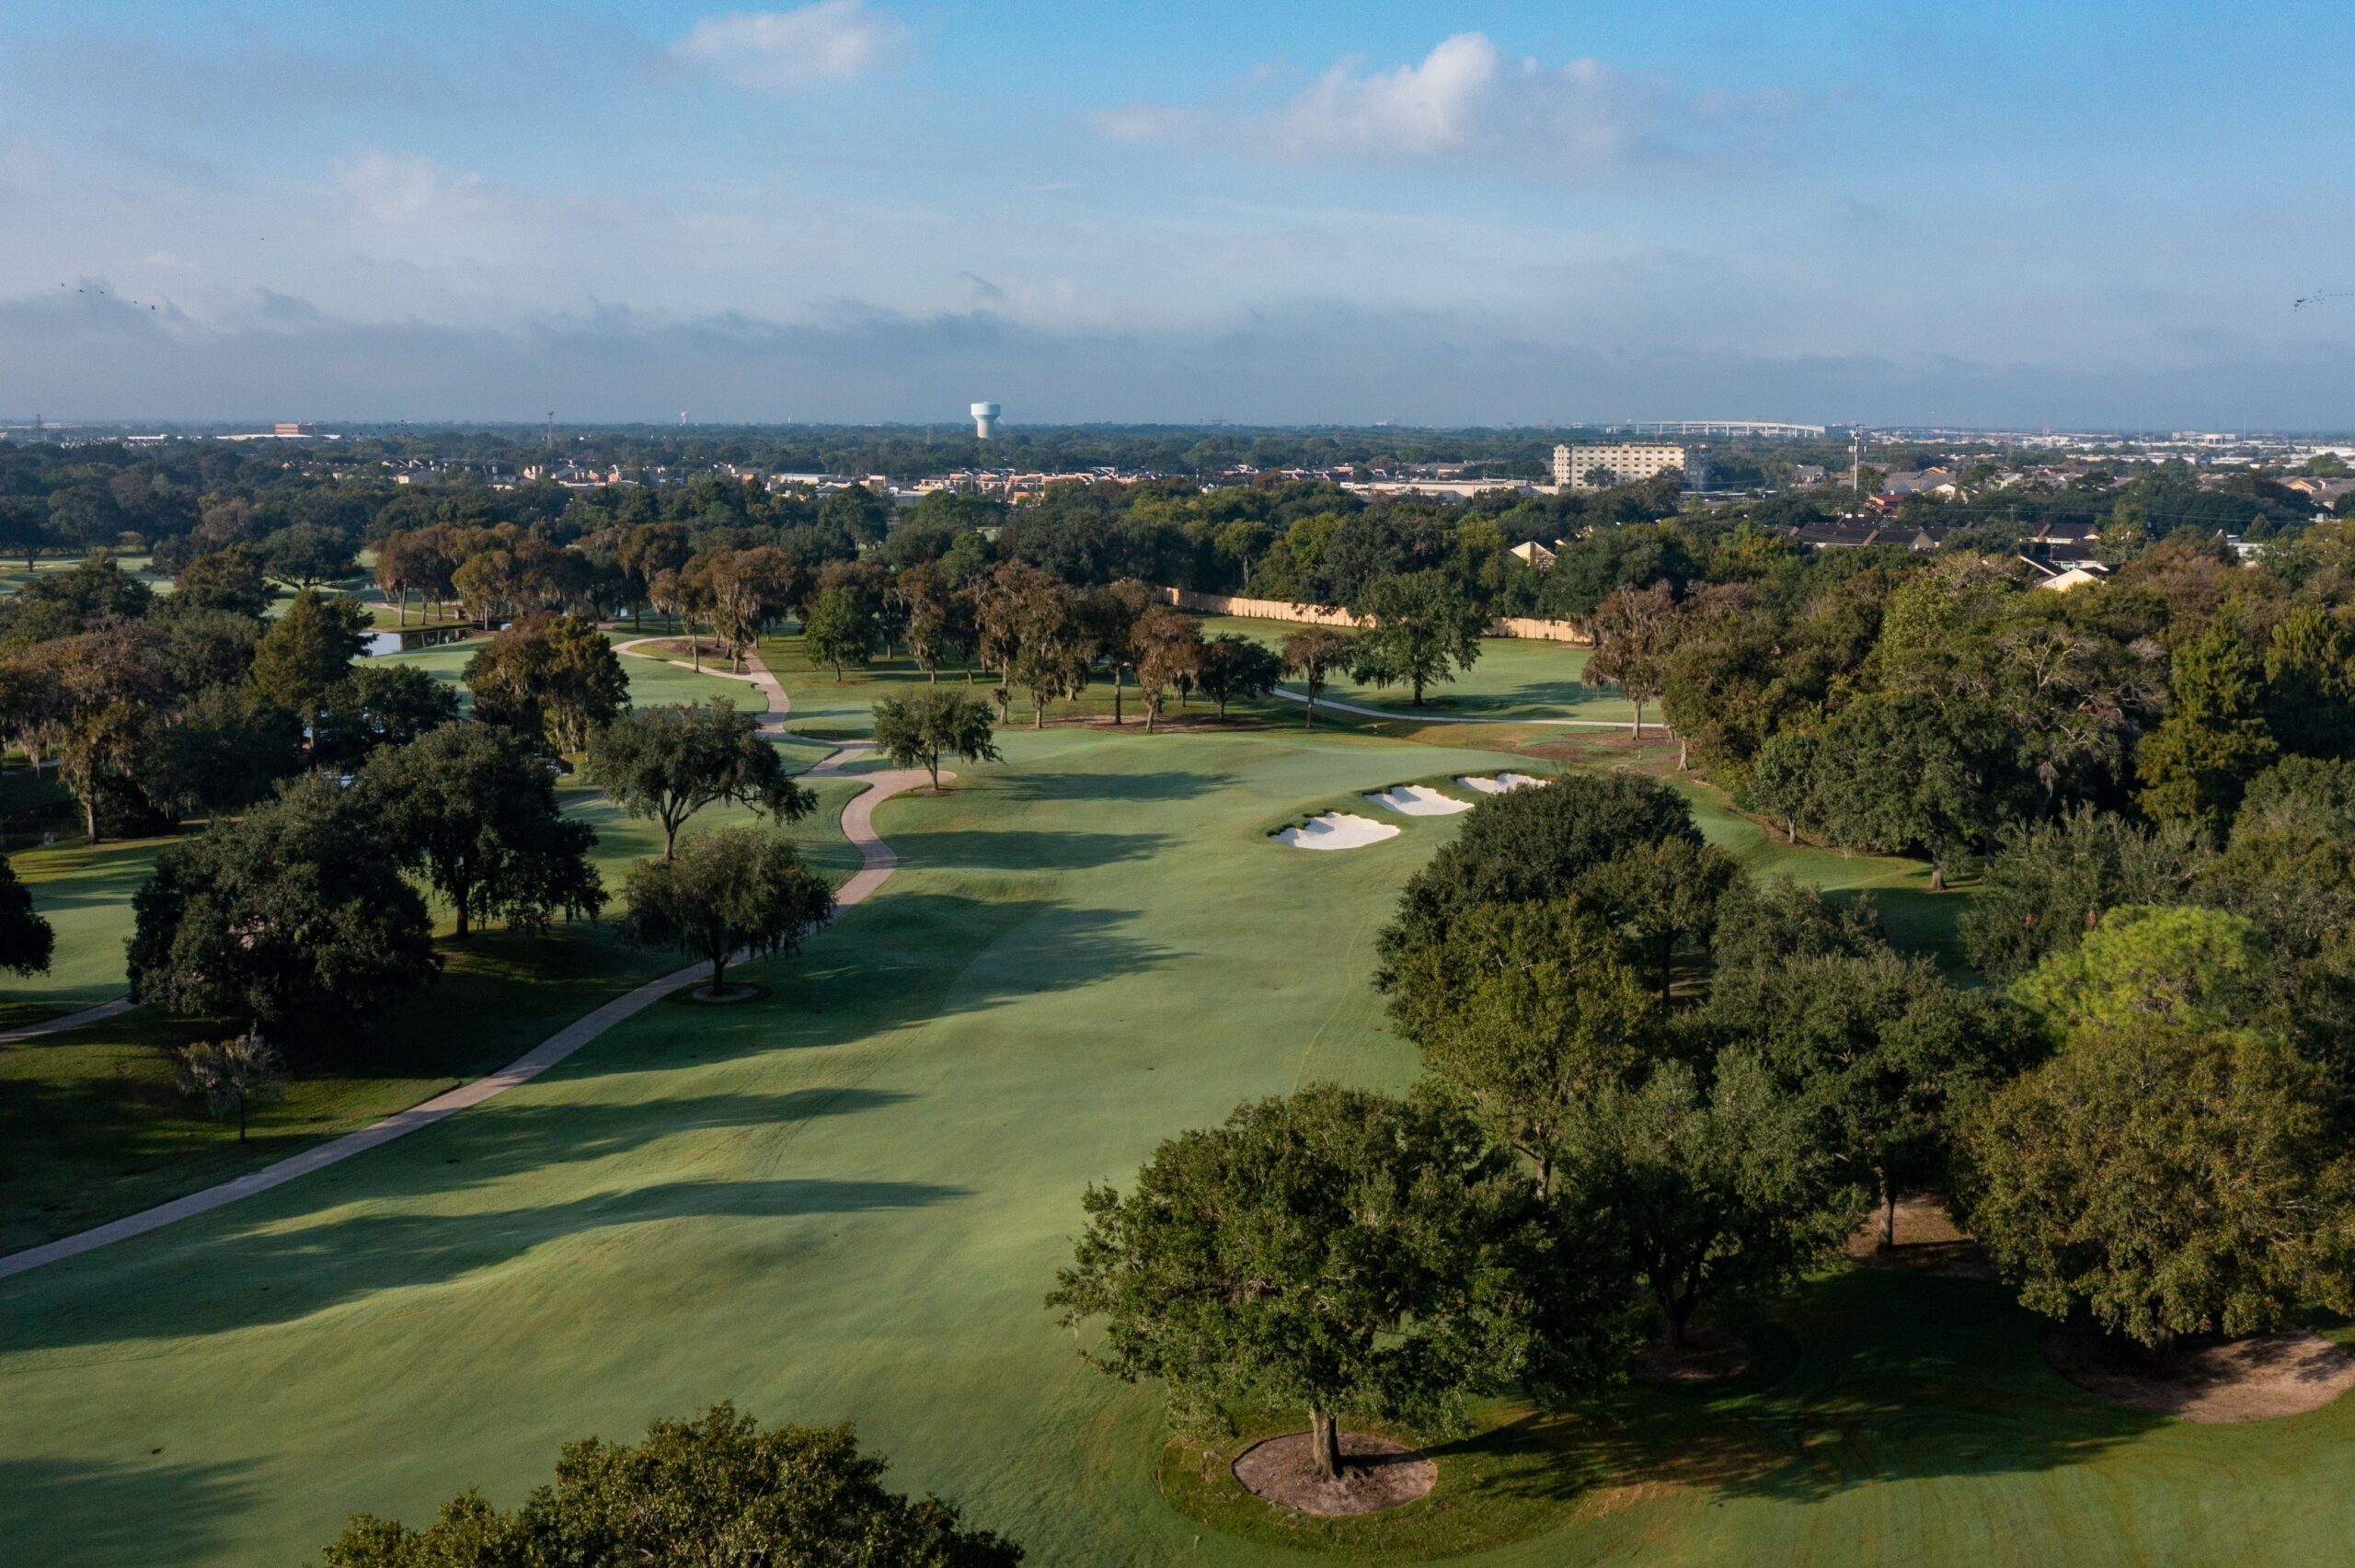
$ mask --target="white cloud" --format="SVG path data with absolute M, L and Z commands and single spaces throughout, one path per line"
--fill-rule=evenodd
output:
M 1097 131 L 1114 140 L 1223 144 L 1302 159 L 1342 158 L 1396 162 L 1475 157 L 1510 164 L 1544 163 L 1569 177 L 1668 150 L 1674 120 L 1694 128 L 1705 120 L 1740 119 L 1739 107 L 1724 94 L 1682 102 L 1661 84 L 1583 58 L 1555 68 L 1509 56 L 1483 33 L 1466 32 L 1445 38 L 1420 61 L 1388 71 L 1368 71 L 1361 57 L 1347 57 L 1286 100 L 1266 109 L 1218 112 L 1142 102 L 1097 117 Z
M 452 170 L 422 155 L 371 149 L 351 159 L 335 159 L 330 167 L 336 182 L 362 216 L 373 223 L 390 225 L 417 225 L 480 217 L 497 205 L 489 182 L 478 174 Z
M 759 92 L 785 94 L 872 74 L 892 62 L 906 40 L 906 30 L 894 17 L 867 9 L 863 0 L 819 0 L 791 11 L 737 12 L 705 17 L 671 47 L 671 56 L 683 64 L 707 72 L 734 86 Z

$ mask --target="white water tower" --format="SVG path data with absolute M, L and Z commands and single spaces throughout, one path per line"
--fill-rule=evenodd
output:
M 994 438 L 996 421 L 1001 412 L 1000 405 L 994 402 L 975 402 L 971 405 L 970 412 L 974 420 L 977 439 L 985 441 Z

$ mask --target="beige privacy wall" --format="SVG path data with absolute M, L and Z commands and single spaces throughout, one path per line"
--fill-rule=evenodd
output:
M 1356 625 L 1356 618 L 1345 611 L 1321 609 L 1314 606 L 1166 588 L 1159 590 L 1166 601 L 1178 608 L 1204 613 L 1347 627 Z M 1591 640 L 1575 623 L 1523 618 L 1500 618 L 1491 621 L 1486 632 L 1492 636 L 1585 644 Z

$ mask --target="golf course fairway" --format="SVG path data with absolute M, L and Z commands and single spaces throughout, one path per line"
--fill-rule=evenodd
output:
M 1211 1530 L 1159 1497 L 1160 1398 L 1094 1373 L 1042 1306 L 1093 1180 L 1125 1185 L 1158 1139 L 1315 1079 L 1397 1088 L 1415 1071 L 1367 979 L 1396 890 L 1461 818 L 1400 817 L 1398 836 L 1348 853 L 1301 854 L 1267 836 L 1299 815 L 1400 782 L 1498 770 L 1497 753 L 1294 730 L 1141 732 L 1006 729 L 1004 765 L 964 766 L 953 794 L 893 799 L 876 817 L 902 864 L 889 886 L 788 957 L 742 968 L 768 994 L 732 1009 L 661 1002 L 544 1075 L 492 1102 L 249 1202 L 0 1283 L 0 1558 L 38 1564 L 298 1564 L 360 1510 L 419 1521 L 470 1484 L 507 1505 L 546 1478 L 562 1442 L 593 1433 L 620 1440 L 725 1398 L 765 1421 L 855 1422 L 901 1489 L 938 1492 L 1048 1564 L 1271 1563 L 1314 1560 Z M 1586 1424 L 1546 1483 L 1558 1525 L 1464 1562 L 2148 1563 L 2329 1562 L 2355 1534 L 2355 1497 L 2344 1483 L 2355 1408 L 2238 1426 L 2196 1426 L 2111 1409 L 2047 1371 L 2034 1351 L 2038 1323 L 1993 1283 L 1844 1267 L 1783 1313 L 1788 1344 L 1769 1368 L 1717 1394 L 1636 1395 Z M 1776 851 L 1774 868 L 1851 884 L 1900 878 L 1893 863 Z

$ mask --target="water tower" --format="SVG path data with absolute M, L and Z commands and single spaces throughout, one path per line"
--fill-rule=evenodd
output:
M 1000 405 L 994 402 L 975 402 L 971 405 L 970 412 L 974 420 L 977 438 L 984 441 L 994 438 L 995 424 L 1001 411 Z

